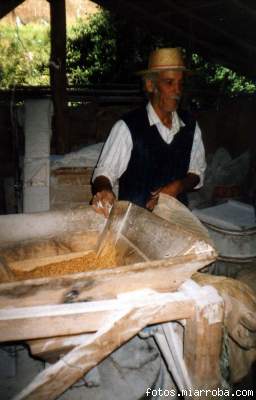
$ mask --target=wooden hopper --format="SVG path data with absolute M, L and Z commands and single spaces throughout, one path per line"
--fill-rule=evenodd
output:
M 95 213 L 90 206 L 66 211 L 53 211 L 42 213 L 8 215 L 0 217 L 0 276 L 2 283 L 0 287 L 0 307 L 14 307 L 49 304 L 56 304 L 74 301 L 83 301 L 113 298 L 120 293 L 148 288 L 164 292 L 175 290 L 196 271 L 213 261 L 217 256 L 206 231 L 194 216 L 180 203 L 174 199 L 175 207 L 168 205 L 167 209 L 173 210 L 170 221 L 127 202 L 120 202 L 123 212 L 116 216 L 115 228 L 118 232 L 118 241 L 113 245 L 109 239 L 109 246 L 98 260 L 94 253 L 106 222 L 105 218 Z M 164 200 L 155 211 L 161 214 L 161 207 L 166 204 Z
M 47 359 L 47 348 L 53 357 L 60 354 L 64 357 L 44 371 L 14 399 L 54 399 L 87 371 L 118 347 L 135 335 L 144 327 L 151 324 L 184 319 L 188 318 L 184 345 L 193 344 L 187 352 L 187 359 L 194 387 L 206 383 L 215 388 L 220 379 L 218 359 L 221 342 L 222 301 L 216 293 L 209 293 L 192 283 L 192 290 L 187 283 L 192 274 L 215 260 L 216 253 L 206 231 L 188 209 L 175 200 L 162 196 L 154 214 L 127 202 L 121 202 L 109 233 L 109 242 L 98 258 L 96 253 L 106 220 L 92 210 L 89 206 L 71 210 L 0 216 L 0 342 L 25 341 L 30 345 L 32 353 Z M 208 310 L 212 303 L 215 311 L 208 322 Z M 213 350 L 209 359 L 204 356 L 211 346 Z M 199 379 L 194 378 L 201 362 Z M 200 303 L 199 298 L 204 298 L 204 305 Z M 194 357 L 197 351 L 202 357 Z M 80 368 L 69 368 L 76 364 Z

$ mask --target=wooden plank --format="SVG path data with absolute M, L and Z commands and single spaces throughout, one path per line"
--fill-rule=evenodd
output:
M 151 304 L 146 307 L 141 307 L 120 311 L 107 323 L 85 344 L 77 347 L 70 352 L 55 364 L 49 367 L 38 375 L 23 391 L 16 396 L 13 400 L 51 400 L 55 399 L 69 387 L 78 380 L 88 371 L 96 365 L 113 351 L 131 338 L 147 325 L 152 323 L 156 319 L 158 315 L 163 313 L 164 304 Z
M 128 293 L 124 299 L 109 300 L 84 303 L 65 304 L 11 309 L 4 309 L 0 311 L 0 342 L 23 340 L 51 337 L 56 336 L 71 335 L 88 332 L 94 332 L 99 330 L 111 313 L 129 307 L 143 307 L 148 308 L 150 304 L 159 304 L 162 306 L 161 311 L 152 319 L 152 323 L 157 323 L 172 320 L 187 318 L 193 314 L 193 303 L 188 297 L 181 293 L 158 293 L 144 290 L 142 291 Z M 137 300 L 137 293 L 140 294 Z M 142 297 L 141 293 L 145 294 Z
M 160 342 L 160 349 L 163 355 L 168 368 L 172 375 L 178 388 L 181 392 L 184 390 L 188 390 L 192 388 L 192 385 L 187 368 L 184 361 L 183 350 L 183 328 L 179 325 L 173 322 L 171 323 L 162 324 L 161 327 L 165 335 L 162 335 L 166 341 L 166 343 L 162 340 L 163 346 Z
M 214 260 L 216 255 L 207 254 L 189 255 L 161 260 L 137 263 L 132 265 L 124 266 L 111 269 L 105 269 L 84 273 L 74 274 L 58 277 L 38 279 L 0 284 L 0 308 L 21 307 L 33 306 L 49 304 L 57 304 L 72 301 L 89 301 L 99 299 L 106 299 L 113 298 L 120 293 L 124 293 L 145 288 L 150 288 L 162 292 L 175 291 L 183 282 L 191 277 L 193 273 L 200 269 Z
M 27 341 L 26 343 L 29 347 L 31 354 L 36 357 L 44 360 L 51 363 L 58 361 L 59 358 L 64 356 L 68 352 L 77 346 L 83 344 L 90 339 L 93 334 L 91 333 L 86 333 L 88 334 L 68 335 L 70 336 L 55 337 L 44 339 L 36 339 Z
M 221 387 L 221 376 L 219 363 L 222 346 L 222 332 L 224 312 L 224 305 L 223 300 L 218 294 L 215 288 L 208 286 L 203 287 L 198 290 L 198 286 L 196 283 L 194 294 L 190 289 L 187 293 L 195 300 L 195 313 L 193 317 L 186 321 L 186 325 L 184 341 L 184 354 L 185 360 L 194 389 L 205 389 L 212 390 Z M 211 398 L 211 394 L 205 392 L 200 398 Z

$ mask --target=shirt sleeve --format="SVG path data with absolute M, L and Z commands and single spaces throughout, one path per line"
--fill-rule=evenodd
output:
M 194 188 L 197 189 L 203 186 L 204 181 L 204 177 L 206 168 L 205 151 L 203 143 L 202 138 L 201 130 L 197 122 L 196 124 L 194 138 L 192 146 L 190 161 L 189 168 L 188 172 L 193 173 L 199 176 L 200 177 L 200 181 L 196 187 Z
M 95 169 L 93 173 L 92 181 L 94 181 L 98 176 L 102 175 L 106 177 L 111 181 L 112 188 L 123 173 L 126 169 L 131 156 L 131 152 L 133 145 L 131 136 L 129 128 L 123 120 L 118 120 L 115 124 L 111 130 L 108 138 L 104 145 L 103 149 L 101 153 Z

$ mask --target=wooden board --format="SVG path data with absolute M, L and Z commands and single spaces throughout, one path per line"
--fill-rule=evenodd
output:
M 146 309 L 142 308 L 128 309 L 112 315 L 105 325 L 83 345 L 78 346 L 72 350 L 55 364 L 49 367 L 42 372 L 21 392 L 12 400 L 54 400 L 69 387 L 78 380 L 88 371 L 106 357 L 113 351 L 134 336 L 152 320 L 152 316 L 158 314 L 161 310 L 161 305 L 153 304 Z
M 69 387 L 78 380 L 88 371 L 116 349 L 136 334 L 144 327 L 155 323 L 161 315 L 162 322 L 164 315 L 168 320 L 175 319 L 180 319 L 184 308 L 179 305 L 179 301 L 186 299 L 189 303 L 191 308 L 186 317 L 185 332 L 185 346 L 188 346 L 188 356 L 185 352 L 188 370 L 182 357 L 182 348 L 173 359 L 174 363 L 171 367 L 171 374 L 173 368 L 182 367 L 187 375 L 186 380 L 189 386 L 185 383 L 185 388 L 192 391 L 192 398 L 198 397 L 193 395 L 193 390 L 198 388 L 204 390 L 209 388 L 215 389 L 221 385 L 221 376 L 219 372 L 219 357 L 221 349 L 221 324 L 223 320 L 223 301 L 218 295 L 216 290 L 209 286 L 201 288 L 191 280 L 184 283 L 178 293 L 161 294 L 145 290 L 120 296 L 120 298 L 114 301 L 99 302 L 105 309 L 112 310 L 96 333 L 88 336 L 80 337 L 76 347 L 70 351 L 54 364 L 38 374 L 36 378 L 12 400 L 54 400 Z M 165 348 L 174 343 L 167 341 Z M 208 347 L 210 352 L 210 357 L 208 357 Z M 199 374 L 195 371 L 199 367 Z M 184 386 L 181 382 L 180 390 Z M 115 303 L 119 307 L 113 307 Z M 83 307 L 88 305 L 83 303 Z M 167 310 L 171 304 L 171 309 Z M 63 307 L 59 304 L 58 308 Z
M 89 339 L 90 339 L 93 333 L 85 333 L 87 334 L 67 335 L 69 336 L 54 337 L 43 339 L 35 339 L 27 341 L 26 343 L 29 347 L 31 355 L 36 356 L 34 357 L 40 358 L 50 363 L 54 363 L 61 357 L 76 346 L 83 344 Z
M 192 300 L 194 300 L 196 305 L 194 318 L 187 320 L 184 338 L 184 358 L 192 380 L 194 389 L 207 389 L 212 390 L 220 387 L 221 378 L 220 363 L 221 352 L 222 348 L 223 332 L 224 302 L 214 287 L 210 286 L 205 286 L 200 288 L 195 283 L 195 289 L 191 291 L 191 286 L 184 292 L 191 296 Z M 207 393 L 204 392 L 200 397 L 205 400 L 208 398 Z M 182 287 L 187 285 L 187 281 Z
M 182 314 L 183 307 L 179 306 L 178 302 L 186 299 L 190 305 L 190 311 L 188 317 L 192 317 L 194 313 L 194 303 L 182 293 L 159 294 L 151 291 L 143 290 L 138 292 L 120 296 L 116 301 L 111 301 L 101 302 L 105 308 L 112 309 L 111 313 L 105 320 L 96 334 L 86 339 L 84 343 L 78 346 L 72 350 L 55 364 L 42 372 L 20 394 L 15 397 L 15 400 L 28 399 L 54 399 L 73 383 L 84 375 L 84 373 L 90 369 L 103 359 L 109 354 L 136 334 L 144 327 L 155 322 L 160 318 L 164 316 L 169 319 L 177 312 L 176 316 Z M 173 310 L 167 310 L 170 305 Z M 118 307 L 113 308 L 114 302 Z
M 56 336 L 71 335 L 88 332 L 95 332 L 103 326 L 105 321 L 112 314 L 128 307 L 143 307 L 147 308 L 151 302 L 162 305 L 161 311 L 152 318 L 152 323 L 157 323 L 170 320 L 181 319 L 190 317 L 193 311 L 193 302 L 181 293 L 157 294 L 157 301 L 154 293 L 150 296 L 142 297 L 140 292 L 147 294 L 147 290 L 139 291 L 139 299 L 136 298 L 138 292 L 129 293 L 129 298 L 93 302 L 55 305 L 7 309 L 0 310 L 0 342 L 23 340 L 51 337 Z
M 174 291 L 186 280 L 190 278 L 192 274 L 212 261 L 212 257 L 208 254 L 201 254 L 199 255 L 190 255 L 161 260 L 145 262 L 109 269 L 50 278 L 45 278 L 9 283 L 4 283 L 0 285 L 0 308 L 21 307 L 64 303 L 72 301 L 89 301 L 99 299 L 110 299 L 121 293 L 148 288 L 163 292 Z

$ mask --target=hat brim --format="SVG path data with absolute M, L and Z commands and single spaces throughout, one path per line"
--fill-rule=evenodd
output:
M 146 75 L 152 73 L 158 73 L 162 71 L 174 71 L 183 72 L 188 75 L 193 74 L 193 71 L 188 69 L 185 67 L 165 67 L 163 68 L 157 68 L 149 69 L 138 71 L 137 70 L 136 75 L 143 76 L 141 75 Z

